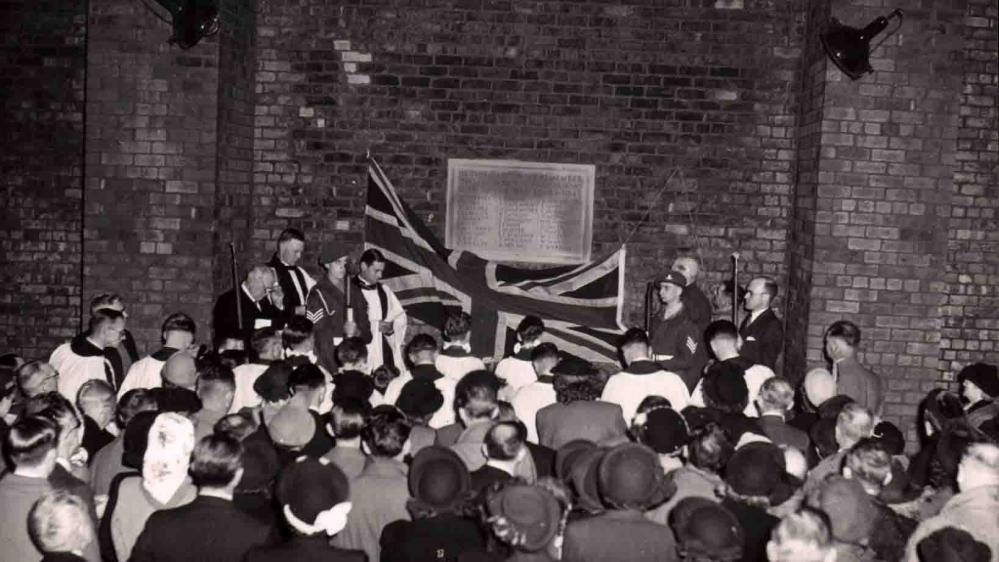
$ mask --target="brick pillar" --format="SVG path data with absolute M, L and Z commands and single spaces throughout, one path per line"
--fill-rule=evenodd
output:
M 217 214 L 229 230 L 230 214 L 216 212 L 235 193 L 249 190 L 249 157 L 248 108 L 252 102 L 252 88 L 248 87 L 247 68 L 253 69 L 252 33 L 246 30 L 246 0 L 222 3 L 223 32 L 185 51 L 166 42 L 172 30 L 142 3 L 131 0 L 109 0 L 90 4 L 90 41 L 88 57 L 85 215 L 84 220 L 84 301 L 101 292 L 118 292 L 127 301 L 130 314 L 129 325 L 141 347 L 148 351 L 159 345 L 159 327 L 165 315 L 181 310 L 197 321 L 201 341 L 209 340 L 211 307 L 216 293 L 212 272 L 219 267 L 220 241 L 229 239 L 229 232 L 217 234 Z M 221 75 L 226 75 L 225 88 L 219 88 Z M 228 64 L 220 71 L 220 59 Z
M 948 233 L 945 224 L 950 215 L 962 84 L 962 32 L 966 1 L 957 1 L 907 13 L 902 29 L 872 53 L 875 73 L 853 82 L 830 63 L 815 63 L 826 68 L 807 89 L 815 98 L 818 113 L 802 121 L 799 151 L 801 171 L 797 199 L 797 251 L 806 267 L 796 274 L 811 282 L 801 286 L 795 302 L 807 312 L 804 335 L 808 366 L 823 364 L 823 332 L 834 320 L 849 319 L 862 328 L 861 360 L 885 379 L 886 396 L 885 417 L 912 429 L 918 400 L 941 381 L 940 356 L 941 305 L 945 300 Z M 891 10 L 890 3 L 853 0 L 832 0 L 830 13 L 851 26 L 861 27 Z

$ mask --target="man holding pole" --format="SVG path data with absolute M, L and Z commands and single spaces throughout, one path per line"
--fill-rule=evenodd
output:
M 309 292 L 305 305 L 306 317 L 314 323 L 315 346 L 319 365 L 331 373 L 336 373 L 339 367 L 335 355 L 336 346 L 346 337 L 360 336 L 356 318 L 367 314 L 366 302 L 358 290 L 347 281 L 347 271 L 350 264 L 350 248 L 344 245 L 328 242 L 322 245 L 319 257 L 319 264 L 326 272 Z M 365 343 L 370 343 L 370 333 Z

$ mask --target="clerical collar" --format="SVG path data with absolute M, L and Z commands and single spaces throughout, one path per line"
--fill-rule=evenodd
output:
M 355 279 L 357 283 L 362 289 L 367 290 L 375 289 L 377 287 L 377 283 L 373 284 L 369 283 L 365 280 L 358 276 Z
M 90 339 L 86 334 L 81 334 L 71 339 L 70 349 L 74 354 L 85 357 L 102 356 L 104 355 L 104 350 Z

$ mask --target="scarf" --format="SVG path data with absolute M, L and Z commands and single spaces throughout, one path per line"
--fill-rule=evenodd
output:
M 168 503 L 187 477 L 191 453 L 194 447 L 194 428 L 191 421 L 185 417 L 175 413 L 164 413 L 158 415 L 150 428 L 147 449 L 144 456 L 142 469 L 143 487 L 152 497 L 162 504 Z

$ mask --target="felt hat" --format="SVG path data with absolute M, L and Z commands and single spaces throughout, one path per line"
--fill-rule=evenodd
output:
M 679 549 L 684 554 L 684 558 L 709 558 L 713 560 L 739 560 L 742 555 L 744 536 L 742 526 L 734 515 L 718 503 L 703 497 L 692 496 L 679 501 L 670 513 L 670 525 L 676 537 Z
M 589 513 L 601 513 L 605 508 L 600 494 L 598 469 L 600 461 L 609 450 L 602 448 L 593 448 L 582 452 L 569 470 L 569 478 L 570 486 L 575 495 L 576 503 L 580 508 Z
M 396 406 L 407 416 L 422 417 L 435 413 L 443 406 L 444 398 L 439 389 L 431 382 L 425 379 L 413 379 L 404 385 L 396 402 Z
M 724 479 L 732 491 L 742 496 L 753 497 L 765 497 L 774 505 L 779 505 L 791 496 L 798 483 L 786 473 L 784 455 L 780 448 L 773 444 L 756 442 L 741 447 L 735 451 L 725 468 Z
M 267 429 L 273 442 L 277 445 L 290 448 L 304 447 L 313 437 L 316 430 L 316 422 L 309 410 L 298 403 L 287 403 L 273 416 L 267 425 Z
M 299 521 L 311 526 L 316 523 L 321 514 L 340 504 L 349 501 L 350 495 L 349 481 L 342 471 L 333 463 L 324 458 L 319 459 L 303 456 L 285 466 L 280 475 L 276 489 L 276 495 L 280 504 L 287 507 L 286 511 Z
M 830 521 L 832 536 L 839 541 L 852 544 L 863 544 L 869 537 L 879 516 L 873 501 L 858 481 L 845 478 L 839 475 L 832 475 L 822 482 L 819 487 L 810 494 L 808 500 L 809 505 L 826 513 Z
M 688 280 L 682 273 L 675 271 L 670 271 L 657 278 L 656 285 L 658 286 L 664 283 L 669 283 L 682 288 L 686 287 Z
M 996 366 L 982 363 L 974 363 L 963 368 L 958 375 L 958 381 L 963 383 L 966 380 L 973 383 L 977 386 L 990 397 L 994 398 L 999 396 L 999 371 Z
M 687 444 L 690 438 L 688 426 L 682 415 L 671 408 L 661 406 L 643 414 L 638 414 L 634 419 L 634 425 L 637 425 L 638 441 L 660 454 L 672 454 Z
M 646 509 L 662 503 L 674 494 L 677 488 L 665 477 L 657 455 L 649 447 L 636 443 L 623 443 L 609 450 L 601 460 L 598 469 L 598 485 L 602 497 L 606 503 L 618 508 L 629 508 Z
M 967 531 L 951 526 L 940 529 L 928 535 L 918 543 L 917 548 L 920 560 L 939 562 L 989 562 L 992 558 L 992 552 L 988 545 L 978 541 Z
M 561 518 L 561 509 L 557 500 L 550 492 L 537 486 L 522 484 L 514 484 L 506 487 L 489 497 L 486 504 L 490 517 L 500 520 L 508 533 L 512 534 L 516 537 L 515 544 L 518 549 L 530 552 L 539 551 L 552 541 L 558 531 Z
M 717 362 L 709 368 L 702 380 L 702 390 L 706 399 L 711 403 L 721 406 L 727 406 L 744 408 L 749 396 L 748 386 L 745 381 L 745 373 L 743 369 L 732 362 Z
M 336 261 L 344 256 L 349 256 L 353 250 L 352 245 L 340 242 L 327 241 L 322 244 L 318 258 L 319 265 L 327 265 Z
M 371 377 L 358 371 L 346 371 L 334 375 L 333 379 L 334 389 L 332 395 L 332 401 L 338 404 L 347 399 L 353 399 L 368 403 L 374 391 L 374 382 Z
M 830 371 L 824 368 L 816 368 L 807 372 L 804 378 L 802 385 L 806 397 L 813 407 L 817 407 L 836 394 L 836 382 Z
M 846 405 L 856 401 L 852 397 L 845 395 L 834 395 L 818 406 L 817 413 L 821 419 L 831 419 L 835 420 Z
M 900 455 L 904 454 L 905 446 L 905 437 L 899 428 L 889 421 L 880 421 L 873 429 L 872 436 L 883 445 L 886 451 L 891 455 Z
M 821 418 L 813 424 L 809 430 L 809 434 L 811 441 L 815 446 L 821 459 L 838 452 L 839 446 L 835 438 L 836 418 Z
M 148 442 L 149 431 L 159 413 L 155 411 L 143 411 L 134 415 L 126 426 L 123 436 L 123 445 L 122 464 L 133 469 L 141 469 Z
M 551 375 L 558 376 L 588 377 L 598 374 L 599 371 L 588 361 L 575 357 L 565 357 L 558 362 L 551 370 Z
M 195 392 L 184 388 L 163 387 L 154 389 L 153 390 L 159 412 L 169 412 L 189 414 L 197 412 L 202 409 L 202 401 Z
M 471 480 L 469 472 L 463 460 L 451 449 L 438 446 L 430 446 L 421 449 L 414 457 L 409 470 L 408 481 L 410 495 L 419 502 L 436 510 L 451 510 L 464 500 L 471 487 Z
M 555 473 L 558 478 L 567 484 L 570 480 L 570 473 L 573 466 L 586 451 L 596 449 L 598 445 L 588 440 L 578 439 L 569 442 L 565 444 L 556 451 L 555 456 Z
M 254 381 L 253 386 L 254 391 L 265 401 L 270 402 L 278 402 L 290 398 L 291 394 L 289 382 L 291 373 L 293 369 L 286 361 L 277 361 L 268 366 L 264 372 Z
M 259 493 L 271 490 L 272 483 L 279 473 L 281 469 L 280 459 L 272 444 L 263 439 L 249 437 L 242 441 L 243 446 L 242 465 L 244 471 L 242 477 L 237 485 L 236 490 L 241 493 L 255 492 Z

